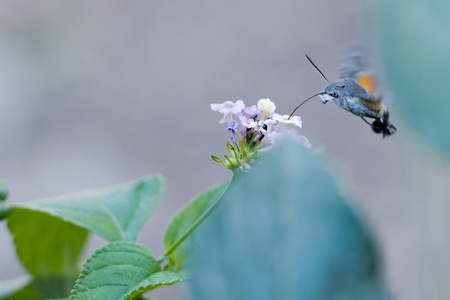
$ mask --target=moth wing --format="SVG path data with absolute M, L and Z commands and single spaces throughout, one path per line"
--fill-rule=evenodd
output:
M 341 78 L 350 78 L 354 79 L 365 89 L 371 94 L 378 94 L 378 87 L 376 79 L 370 67 L 369 58 L 368 52 L 361 47 L 357 46 L 353 46 L 345 51 L 341 58 L 340 65 L 340 74 Z M 373 99 L 381 98 L 381 96 L 374 96 Z
M 379 109 L 377 108 L 381 107 L 382 98 L 380 97 L 378 97 L 372 94 L 371 94 L 367 96 L 369 97 L 361 98 L 360 98 L 366 105 L 374 109 Z
M 372 92 L 373 85 L 373 78 L 369 75 L 360 78 L 360 80 L 348 79 L 346 80 L 350 89 L 350 94 L 354 97 L 358 98 L 369 106 L 372 107 L 377 107 L 382 100 L 381 94 Z
M 340 74 L 341 78 L 351 78 L 356 79 L 363 74 L 368 73 L 369 69 L 369 63 L 367 57 L 366 51 L 360 46 L 353 46 L 346 49 L 343 53 L 340 60 Z
M 366 89 L 369 93 L 374 94 L 377 90 L 377 86 L 375 77 L 371 74 L 367 74 L 363 75 L 358 76 L 360 77 L 355 78 L 360 85 Z

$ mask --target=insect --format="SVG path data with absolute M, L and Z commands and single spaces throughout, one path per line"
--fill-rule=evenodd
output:
M 362 118 L 365 123 L 369 124 L 375 133 L 379 134 L 383 134 L 383 138 L 396 132 L 396 127 L 390 123 L 389 117 L 389 113 L 386 107 L 382 102 L 381 94 L 377 93 L 375 82 L 373 76 L 365 72 L 361 56 L 355 51 L 348 54 L 343 60 L 341 70 L 341 79 L 335 82 L 331 83 L 323 73 L 307 55 L 306 56 L 309 61 L 328 83 L 323 92 L 318 93 L 308 98 L 295 108 L 290 117 L 294 114 L 296 110 L 306 102 L 315 97 L 320 96 L 324 104 L 332 100 L 340 107 Z M 365 119 L 366 117 L 375 119 L 372 124 Z

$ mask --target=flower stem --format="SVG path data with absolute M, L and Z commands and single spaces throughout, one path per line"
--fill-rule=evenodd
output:
M 199 225 L 205 221 L 217 208 L 221 203 L 223 201 L 223 197 L 233 181 L 235 180 L 235 174 L 233 174 L 233 176 L 229 184 L 222 194 L 215 200 L 212 204 L 191 226 L 171 247 L 170 249 L 166 251 L 166 252 L 161 259 L 163 260 L 167 258 L 172 254 L 181 243 L 197 229 Z

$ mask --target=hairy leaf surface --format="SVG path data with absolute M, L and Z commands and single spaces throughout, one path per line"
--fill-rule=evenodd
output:
M 176 273 L 168 271 L 162 271 L 158 263 L 154 258 L 152 254 L 146 247 L 130 242 L 115 242 L 97 249 L 88 259 L 84 265 L 81 273 L 72 292 L 70 299 L 130 299 L 144 292 L 149 291 L 163 285 L 170 285 L 182 280 L 182 277 Z

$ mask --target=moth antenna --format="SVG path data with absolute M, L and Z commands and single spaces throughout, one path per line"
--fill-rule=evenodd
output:
M 306 57 L 309 61 L 322 76 L 330 85 L 330 82 L 323 73 L 315 64 L 307 54 L 305 54 Z
M 311 99 L 319 95 L 323 95 L 327 93 L 325 92 L 321 92 L 316 94 L 315 94 L 312 96 L 303 101 L 301 104 L 296 107 L 290 115 L 288 119 L 289 120 L 296 111 L 299 108 L 306 102 Z

